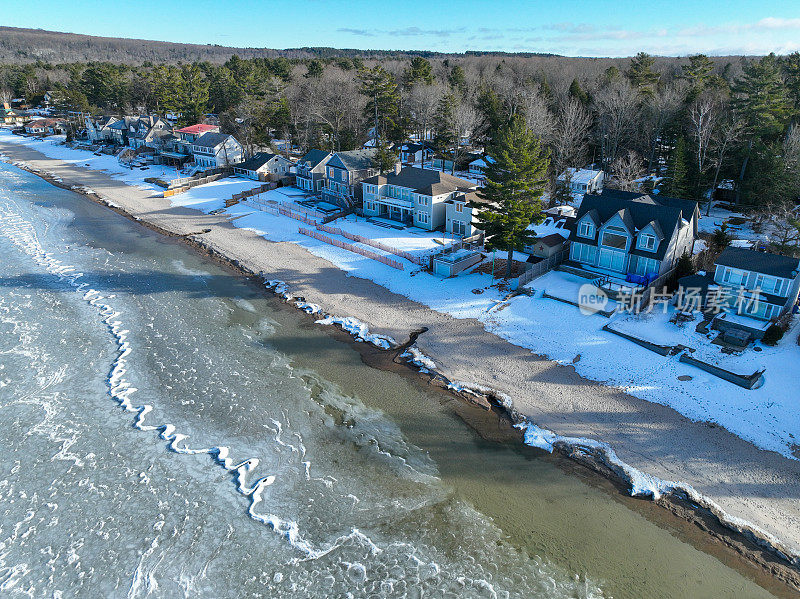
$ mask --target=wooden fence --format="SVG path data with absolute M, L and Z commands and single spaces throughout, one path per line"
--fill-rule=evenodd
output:
M 423 265 L 423 260 L 419 257 L 410 253 L 381 243 L 365 237 L 322 224 L 317 224 L 316 228 L 321 231 L 344 237 L 352 241 L 364 244 L 397 256 L 405 259 L 417 265 Z
M 225 177 L 227 173 L 218 173 L 212 175 L 189 180 L 186 184 L 178 187 L 171 187 L 163 192 L 163 197 L 168 197 L 188 191 L 194 187 L 215 181 Z M 174 180 L 169 184 L 172 185 L 175 180 Z
M 242 200 L 265 192 L 275 188 L 277 184 L 273 183 L 264 183 L 258 187 L 235 194 L 230 198 L 225 201 L 225 208 L 229 207 L 239 203 Z
M 511 289 L 515 290 L 525 285 L 548 272 L 564 261 L 569 256 L 569 243 L 566 243 L 564 249 L 534 265 L 512 282 Z
M 315 230 L 311 230 L 301 227 L 299 230 L 300 233 L 308 236 L 323 242 L 352 252 L 382 263 L 399 270 L 404 270 L 403 264 L 400 262 L 355 245 L 342 241 L 334 239 Z
M 317 225 L 317 221 L 303 214 L 294 212 L 277 204 L 274 206 L 269 206 L 264 203 L 257 203 L 256 208 L 259 210 L 267 212 L 277 216 L 280 215 L 289 217 L 302 222 L 308 225 L 316 227 Z

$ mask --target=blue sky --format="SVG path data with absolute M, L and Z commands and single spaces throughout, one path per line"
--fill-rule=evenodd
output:
M 28 3 L 11 3 L 3 10 L 0 24 L 108 36 L 220 45 L 280 48 L 307 46 L 327 46 L 343 48 L 427 50 L 461 52 L 465 50 L 490 50 L 548 52 L 576 56 L 626 56 L 642 50 L 655 54 L 680 55 L 702 52 L 709 54 L 787 52 L 800 50 L 800 0 L 669 0 L 665 2 L 561 0 L 547 2 L 514 0 L 413 0 L 385 2 L 358 0 L 235 0 L 197 0 L 190 2 L 139 0 L 132 2 L 38 0 L 33 10 Z

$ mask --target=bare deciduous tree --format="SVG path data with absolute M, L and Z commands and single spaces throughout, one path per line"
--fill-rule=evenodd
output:
M 596 133 L 601 150 L 601 160 L 607 171 L 614 161 L 623 145 L 631 136 L 639 107 L 637 93 L 625 79 L 619 79 L 611 82 L 597 91 L 594 97 L 594 107 L 597 114 L 597 129 Z
M 556 122 L 552 144 L 553 152 L 552 164 L 554 177 L 568 167 L 580 167 L 585 162 L 588 136 L 591 125 L 591 116 L 581 103 L 573 98 L 565 98 L 562 105 Z
M 610 170 L 612 177 L 611 186 L 624 191 L 638 191 L 640 184 L 638 180 L 645 176 L 646 172 L 643 161 L 639 155 L 631 149 L 626 154 L 618 157 L 611 165 Z

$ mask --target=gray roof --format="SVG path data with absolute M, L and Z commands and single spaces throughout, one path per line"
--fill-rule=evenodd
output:
M 354 171 L 365 170 L 370 168 L 374 168 L 373 161 L 377 153 L 377 149 L 367 149 L 341 152 L 337 152 L 329 162 L 329 166 L 333 166 Z
M 300 160 L 299 162 L 304 163 L 308 163 L 308 167 L 313 169 L 315 167 L 321 162 L 330 156 L 330 153 L 322 150 L 316 149 L 312 149 L 307 152 Z
M 265 152 L 260 152 L 255 154 L 250 158 L 240 164 L 234 165 L 238 168 L 252 171 L 256 171 L 274 158 L 279 156 L 276 154 Z
M 391 173 L 384 175 L 377 175 L 364 180 L 363 183 L 380 185 L 388 184 L 411 189 L 418 193 L 426 195 L 439 195 L 456 191 L 467 191 L 475 188 L 475 183 L 438 171 L 413 167 L 403 167 L 399 174 Z
M 585 194 L 576 217 L 578 221 L 588 214 L 599 228 L 618 213 L 631 232 L 636 233 L 652 223 L 665 240 L 672 239 L 674 233 L 682 224 L 682 220 L 691 221 L 697 208 L 697 202 L 631 192 L 625 192 L 617 190 L 604 190 L 602 194 Z M 630 253 L 663 260 L 669 243 L 660 243 L 656 252 L 639 250 L 635 245 L 630 249 Z M 597 239 L 591 240 L 579 237 L 577 228 L 570 233 L 570 240 L 593 245 L 597 245 Z
M 716 260 L 716 264 L 755 272 L 778 277 L 792 279 L 797 276 L 800 265 L 800 261 L 796 258 L 741 248 L 733 247 L 727 247 Z
M 215 148 L 226 141 L 227 139 L 233 137 L 230 135 L 221 133 L 207 132 L 192 142 L 190 144 L 204 147 Z

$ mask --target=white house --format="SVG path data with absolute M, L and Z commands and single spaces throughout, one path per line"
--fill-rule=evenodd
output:
M 232 136 L 227 134 L 208 132 L 191 142 L 191 151 L 196 165 L 207 168 L 214 168 L 232 165 L 243 162 L 244 151 L 242 145 Z
M 479 177 L 484 177 L 487 167 L 495 162 L 493 158 L 487 156 L 482 158 L 479 158 L 469 163 L 468 168 L 468 172 L 472 175 Z
M 433 155 L 433 150 L 420 144 L 408 142 L 400 147 L 399 152 L 400 161 L 407 164 L 421 163 L 425 160 L 430 160 Z
M 602 170 L 579 169 L 575 168 L 567 168 L 556 180 L 562 183 L 569 180 L 569 188 L 572 193 L 579 194 L 591 193 L 593 194 L 602 192 L 605 175 Z
M 442 172 L 414 167 L 403 167 L 398 163 L 394 171 L 384 175 L 377 175 L 362 181 L 363 199 L 363 211 L 366 216 L 378 217 L 429 230 L 443 228 L 447 224 L 448 202 L 456 196 L 462 196 L 476 188 L 474 183 Z M 458 200 L 462 207 L 466 204 L 466 199 Z
M 264 152 L 260 152 L 255 154 L 250 158 L 243 162 L 235 165 L 233 170 L 235 174 L 241 175 L 254 180 L 260 180 L 279 179 L 289 174 L 292 163 L 282 156 L 276 154 Z

